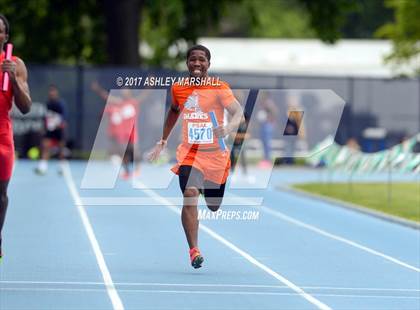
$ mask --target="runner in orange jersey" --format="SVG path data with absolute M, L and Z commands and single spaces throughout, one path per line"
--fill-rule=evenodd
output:
M 222 202 L 230 166 L 229 150 L 222 150 L 221 144 L 219 140 L 237 129 L 243 116 L 242 108 L 233 95 L 227 83 L 220 81 L 215 85 L 213 80 L 208 77 L 207 71 L 210 65 L 210 51 L 202 45 L 197 45 L 190 48 L 187 52 L 187 65 L 190 77 L 181 82 L 174 84 L 171 90 L 172 103 L 165 121 L 161 139 L 149 155 L 149 160 L 156 160 L 166 145 L 168 137 L 180 115 L 182 120 L 183 139 L 177 150 L 177 163 L 171 170 L 179 176 L 179 183 L 184 199 L 181 217 L 183 226 L 190 250 L 191 265 L 195 268 L 200 268 L 204 260 L 198 248 L 198 213 L 197 206 L 200 193 L 204 196 L 209 209 L 214 212 L 218 210 Z M 225 108 L 232 116 L 231 121 L 226 126 L 224 122 L 224 112 Z M 210 117 L 210 112 L 214 112 L 219 126 L 214 127 Z

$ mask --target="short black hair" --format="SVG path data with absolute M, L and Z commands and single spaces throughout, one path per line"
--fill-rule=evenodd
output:
M 206 47 L 202 45 L 195 45 L 191 47 L 190 47 L 187 52 L 187 61 L 190 56 L 191 52 L 195 50 L 199 50 L 204 51 L 209 62 L 211 58 L 210 50 Z
M 7 19 L 4 15 L 0 13 L 0 18 L 3 22 L 5 26 L 5 31 L 8 36 L 10 29 L 9 23 Z

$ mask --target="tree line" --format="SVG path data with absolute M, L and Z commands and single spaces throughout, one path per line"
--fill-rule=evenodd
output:
M 397 64 L 403 64 L 418 56 L 420 52 L 420 24 L 417 19 L 420 14 L 420 0 L 218 0 L 208 0 L 204 1 L 192 0 L 72 0 L 0 0 L 0 12 L 8 17 L 11 27 L 11 40 L 14 44 L 16 53 L 29 62 L 38 63 L 135 65 L 152 66 L 175 67 L 185 51 L 185 47 L 193 43 L 200 37 L 286 38 L 318 38 L 331 45 L 341 38 L 387 38 L 393 41 L 394 49 L 387 59 Z

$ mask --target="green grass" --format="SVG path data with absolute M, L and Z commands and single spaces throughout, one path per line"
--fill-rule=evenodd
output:
M 348 202 L 379 211 L 414 221 L 420 222 L 420 183 L 391 183 L 391 196 L 390 205 L 388 202 L 388 185 L 385 183 L 354 183 L 350 184 L 344 183 L 308 183 L 293 186 L 307 192 L 329 197 Z

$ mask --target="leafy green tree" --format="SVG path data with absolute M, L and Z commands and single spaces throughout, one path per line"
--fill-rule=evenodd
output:
M 389 0 L 386 2 L 389 7 L 394 9 L 394 22 L 386 24 L 377 30 L 377 37 L 390 38 L 393 42 L 393 52 L 385 59 L 388 61 L 394 63 L 398 66 L 412 63 L 410 62 L 417 59 L 414 70 L 418 74 L 420 74 L 420 65 L 418 59 L 420 56 L 420 25 L 419 21 L 420 11 L 420 0 Z
M 345 21 L 340 31 L 343 38 L 371 39 L 374 38 L 375 31 L 381 26 L 388 22 L 392 21 L 393 17 L 393 10 L 385 6 L 384 0 L 357 0 L 353 9 L 350 10 L 345 13 L 346 16 Z
M 135 65 L 142 63 L 138 53 L 139 41 L 145 58 L 143 63 L 157 66 L 176 67 L 187 46 L 204 36 L 282 38 L 309 38 L 318 37 L 326 42 L 333 43 L 342 36 L 369 36 L 369 32 L 363 33 L 365 25 L 371 28 L 376 26 L 374 21 L 382 21 L 375 12 L 381 7 L 380 0 L 212 0 L 205 1 L 189 0 L 72 0 L 0 0 L 1 12 L 9 18 L 12 28 L 11 39 L 15 45 L 16 54 L 30 62 L 76 64 L 90 63 L 98 64 Z M 406 1 L 393 0 L 396 3 Z M 416 3 L 420 0 L 411 0 Z
M 265 38 L 308 38 L 315 37 L 315 33 L 311 28 L 309 24 L 309 15 L 299 2 L 295 0 L 284 1 L 274 0 L 259 1 L 257 0 L 242 0 L 229 5 L 229 10 L 224 11 L 221 20 L 218 32 L 209 34 L 212 35 L 226 37 L 242 37 Z
M 105 48 L 104 19 L 98 12 L 98 5 L 96 0 L 71 1 L 63 0 L 32 0 L 26 1 L 0 0 L 1 12 L 8 18 L 11 25 L 11 41 L 15 44 L 15 53 L 28 61 L 42 63 L 66 63 L 71 64 L 89 62 L 99 63 L 105 61 L 107 57 Z
M 315 30 L 317 37 L 326 42 L 333 43 L 342 37 L 340 30 L 346 22 L 346 17 L 348 13 L 357 9 L 356 1 L 346 0 L 299 0 L 307 10 L 309 14 L 311 27 Z
M 16 54 L 28 61 L 40 63 L 63 63 L 67 64 L 84 63 L 103 63 L 121 65 L 137 65 L 140 61 L 138 53 L 139 42 L 143 36 L 153 50 L 152 64 L 157 65 L 173 66 L 177 61 L 175 57 L 181 53 L 176 48 L 168 49 L 172 46 L 180 43 L 189 44 L 193 42 L 203 33 L 218 24 L 222 11 L 231 1 L 227 0 L 211 1 L 181 0 L 105 0 L 101 1 L 89 0 L 22 0 L 18 1 L 10 0 L 0 0 L 1 12 L 8 17 L 12 27 L 11 39 L 15 45 Z
M 177 65 L 182 57 L 187 45 L 194 43 L 200 37 L 239 37 L 290 38 L 315 37 L 315 33 L 309 25 L 309 16 L 303 6 L 296 0 L 281 1 L 277 0 L 237 0 L 209 1 L 183 0 L 173 0 L 169 2 L 165 0 L 154 0 L 146 3 L 143 13 L 141 28 L 142 43 L 150 49 L 146 51 L 147 64 L 173 67 Z
M 146 0 L 144 8 L 142 12 L 142 22 L 140 26 L 140 35 L 142 43 L 146 43 L 149 48 L 148 63 L 156 66 L 175 67 L 184 51 L 186 46 L 195 42 L 199 36 L 202 36 L 217 29 L 222 13 L 227 7 L 229 3 L 238 2 L 234 0 L 203 1 L 191 0 Z

